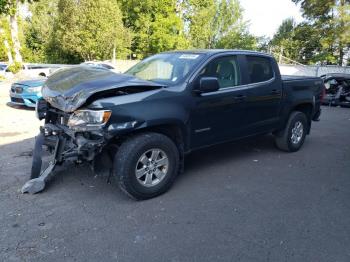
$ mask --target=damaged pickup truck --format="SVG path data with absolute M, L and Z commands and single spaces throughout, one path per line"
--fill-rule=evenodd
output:
M 106 169 L 115 177 L 121 189 L 136 200 L 147 199 L 162 194 L 170 188 L 178 174 L 184 170 L 184 158 L 186 154 L 196 149 L 255 135 L 274 133 L 277 147 L 285 151 L 293 152 L 299 150 L 303 144 L 306 135 L 310 133 L 312 120 L 317 121 L 321 113 L 320 106 L 324 91 L 324 84 L 320 78 L 312 77 L 281 77 L 278 66 L 274 58 L 266 54 L 248 51 L 230 50 L 197 50 L 167 52 L 152 56 L 140 62 L 123 74 L 118 74 L 99 68 L 81 66 L 60 70 L 51 75 L 42 88 L 43 99 L 38 101 L 36 111 L 39 119 L 45 119 L 45 123 L 36 139 L 32 166 L 31 179 L 22 187 L 22 192 L 36 193 L 43 190 L 55 167 L 67 161 L 73 161 L 77 163 L 88 162 L 98 171 Z M 42 158 L 44 149 L 51 153 L 51 161 L 47 167 L 43 169 Z

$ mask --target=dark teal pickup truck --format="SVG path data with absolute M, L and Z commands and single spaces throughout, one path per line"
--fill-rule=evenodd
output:
M 79 163 L 86 161 L 92 164 L 95 169 L 107 168 L 116 179 L 121 189 L 135 199 L 146 199 L 154 197 L 168 190 L 173 183 L 178 173 L 184 170 L 184 156 L 194 150 L 216 144 L 262 134 L 274 133 L 277 147 L 285 151 L 293 152 L 299 150 L 311 128 L 311 122 L 319 119 L 321 111 L 320 106 L 324 93 L 324 85 L 321 78 L 313 77 L 281 77 L 278 66 L 274 58 L 267 54 L 249 51 L 231 50 L 196 50 L 167 52 L 152 56 L 138 63 L 124 74 L 118 74 L 105 70 L 83 66 L 59 70 L 50 76 L 43 86 L 42 92 L 43 98 L 37 105 L 37 114 L 40 119 L 45 119 L 45 124 L 37 138 L 33 158 L 32 179 L 23 188 L 23 192 L 35 193 L 43 189 L 55 165 L 68 161 Z M 45 170 L 41 171 L 41 158 L 43 146 L 52 154 L 52 160 Z

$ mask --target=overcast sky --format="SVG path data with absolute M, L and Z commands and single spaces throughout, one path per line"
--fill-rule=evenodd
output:
M 245 20 L 250 20 L 250 32 L 257 36 L 267 36 L 272 37 L 283 20 L 290 17 L 294 17 L 297 22 L 302 21 L 300 10 L 291 0 L 240 0 L 240 2 L 244 10 L 245 10 L 244 15 Z

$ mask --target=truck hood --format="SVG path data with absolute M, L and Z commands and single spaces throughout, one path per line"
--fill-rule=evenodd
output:
M 117 74 L 111 71 L 104 69 L 88 66 L 77 66 L 58 70 L 52 74 L 46 81 L 42 89 L 43 98 L 54 107 L 66 112 L 73 112 L 84 104 L 91 97 L 96 94 L 108 93 L 108 96 L 115 96 L 123 94 L 128 94 L 128 92 L 121 92 L 124 88 L 132 89 L 132 93 L 142 92 L 156 89 L 164 87 L 153 82 L 142 80 L 133 76 L 124 74 Z M 114 95 L 112 91 L 116 91 Z

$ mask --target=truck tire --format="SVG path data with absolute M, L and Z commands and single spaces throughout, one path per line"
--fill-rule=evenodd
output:
M 126 140 L 119 148 L 115 156 L 113 170 L 118 182 L 118 184 L 122 191 L 136 200 L 143 200 L 155 197 L 167 191 L 173 183 L 179 171 L 179 152 L 173 141 L 166 136 L 158 133 L 153 133 L 149 132 L 136 135 Z
M 290 152 L 294 152 L 299 150 L 303 144 L 306 136 L 308 123 L 307 118 L 305 114 L 299 111 L 295 111 L 290 114 L 289 118 L 285 127 L 282 131 L 275 135 L 275 143 L 278 148 L 284 151 Z

